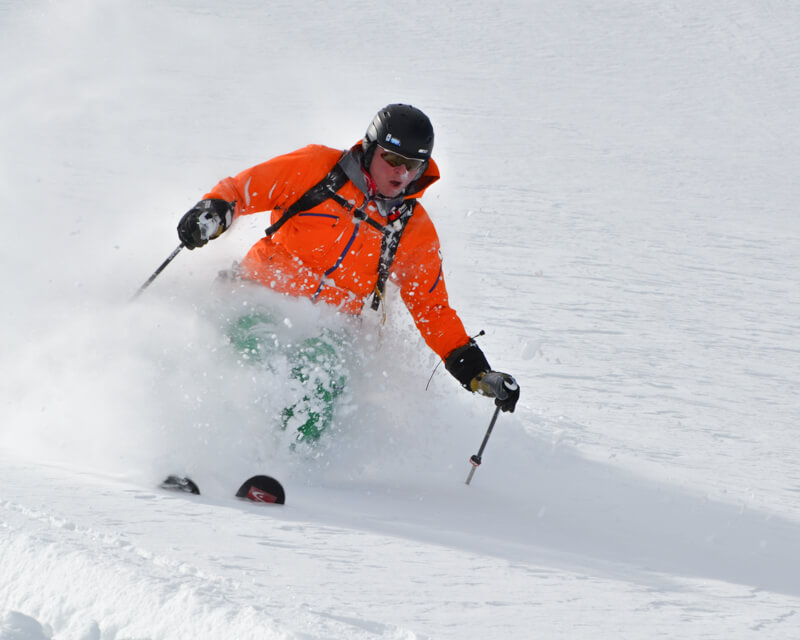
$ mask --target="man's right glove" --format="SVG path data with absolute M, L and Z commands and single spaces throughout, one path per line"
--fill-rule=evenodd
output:
M 218 237 L 231 225 L 233 217 L 233 204 L 221 199 L 204 199 L 199 202 L 182 217 L 177 228 L 179 238 L 185 247 L 191 250 L 203 246 L 211 239 Z

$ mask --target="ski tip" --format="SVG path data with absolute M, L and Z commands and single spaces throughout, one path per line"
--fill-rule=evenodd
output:
M 179 491 L 200 495 L 199 487 L 190 478 L 174 475 L 169 475 L 159 486 L 163 489 Z
M 244 482 L 235 495 L 240 498 L 244 498 L 256 502 L 270 504 L 285 504 L 285 492 L 279 481 L 269 476 L 259 475 L 250 478 Z

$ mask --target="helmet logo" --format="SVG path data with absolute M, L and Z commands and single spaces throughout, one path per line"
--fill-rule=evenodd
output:
M 402 143 L 399 139 L 392 136 L 391 133 L 387 133 L 385 139 L 385 141 L 395 145 L 399 147 Z

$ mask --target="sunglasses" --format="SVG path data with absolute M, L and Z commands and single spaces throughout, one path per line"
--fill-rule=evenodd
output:
M 397 167 L 404 165 L 409 172 L 417 170 L 425 163 L 425 159 L 417 159 L 409 158 L 391 151 L 386 150 L 381 147 L 381 158 L 393 167 Z

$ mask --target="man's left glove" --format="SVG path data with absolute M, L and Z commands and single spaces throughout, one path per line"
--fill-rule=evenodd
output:
M 470 383 L 472 390 L 486 396 L 495 398 L 495 404 L 500 407 L 503 412 L 514 412 L 516 404 L 519 398 L 520 390 L 519 386 L 514 378 L 508 374 L 489 370 L 479 374 L 472 379 Z
M 204 199 L 199 202 L 182 217 L 177 228 L 179 238 L 185 247 L 191 250 L 205 245 L 210 239 L 214 239 L 220 235 L 231 225 L 233 218 L 233 204 L 221 199 Z
M 453 351 L 445 360 L 445 368 L 467 389 L 495 399 L 495 404 L 505 412 L 513 412 L 519 397 L 520 389 L 514 378 L 508 374 L 497 372 L 492 370 L 482 351 L 472 339 L 467 344 Z

